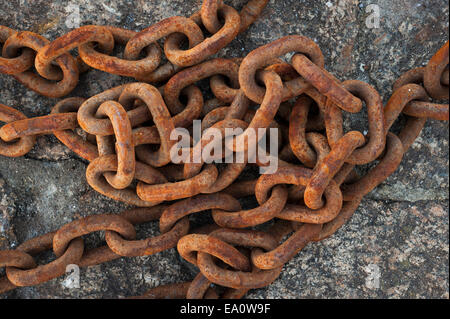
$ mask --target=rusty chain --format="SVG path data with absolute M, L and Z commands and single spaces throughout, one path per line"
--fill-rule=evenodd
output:
M 39 135 L 52 134 L 76 154 L 87 161 L 86 178 L 89 185 L 102 195 L 139 207 L 122 213 L 93 215 L 70 222 L 56 231 L 26 241 L 14 250 L 0 251 L 0 267 L 6 267 L 6 276 L 0 279 L 0 293 L 22 286 L 36 285 L 63 275 L 68 263 L 85 267 L 124 257 L 145 256 L 175 247 L 185 260 L 197 266 L 200 271 L 192 282 L 157 287 L 136 298 L 242 298 L 248 290 L 267 286 L 278 278 L 283 266 L 308 244 L 329 237 L 351 218 L 364 196 L 388 178 L 398 167 L 404 154 L 420 133 L 428 118 L 449 121 L 448 105 L 441 102 L 448 98 L 449 72 L 449 41 L 432 57 L 426 66 L 406 72 L 394 83 L 392 95 L 384 107 L 376 88 L 357 80 L 340 81 L 325 70 L 322 51 L 310 38 L 297 35 L 287 36 L 256 49 L 241 59 L 209 58 L 230 42 L 256 19 L 268 1 L 250 0 L 240 13 L 218 0 L 204 0 L 200 11 L 189 18 L 171 17 L 137 32 L 106 26 L 83 26 L 51 42 L 39 35 L 29 32 L 18 32 L 0 25 L 0 41 L 3 45 L 0 72 L 12 75 L 27 87 L 45 96 L 58 97 L 66 95 L 77 85 L 79 73 L 87 70 L 87 66 L 110 73 L 136 78 L 139 82 L 114 87 L 90 98 L 67 98 L 57 103 L 49 115 L 30 118 L 11 107 L 0 104 L 0 121 L 7 123 L 0 128 L 0 155 L 12 157 L 23 156 L 33 148 Z M 169 137 L 176 127 L 192 129 L 193 120 L 203 119 L 202 132 L 240 127 L 243 133 L 225 142 L 225 146 L 235 152 L 245 152 L 245 163 L 229 163 L 223 170 L 210 163 L 172 163 L 170 150 L 176 142 Z M 248 139 L 251 129 L 274 128 L 279 131 L 280 156 L 276 173 L 262 175 L 255 180 L 237 181 L 244 169 L 251 165 Z M 365 103 L 368 117 L 367 136 L 355 130 L 344 133 L 342 111 L 358 113 Z M 135 224 L 159 221 L 160 236 L 136 240 Z M 188 215 L 211 211 L 214 224 L 190 231 Z M 83 235 L 104 230 L 106 245 L 85 251 Z M 37 265 L 33 257 L 45 251 L 53 251 L 55 260 L 45 265 Z M 205 101 L 197 82 L 208 78 L 214 98 Z M 239 198 L 253 196 L 258 204 L 255 209 L 242 209 Z M 189 154 L 206 149 L 209 141 L 203 138 L 195 144 L 191 139 Z M 398 135 L 389 131 L 401 113 L 407 119 Z M 116 43 L 125 46 L 123 59 L 110 55 Z M 354 167 L 376 162 L 364 176 L 357 175 Z M 278 58 L 288 53 L 294 53 L 289 63 Z M 265 223 L 272 225 L 265 231 L 252 228 Z M 179 49 L 185 37 L 188 41 L 188 50 Z M 228 288 L 220 294 L 212 284 Z M 165 37 L 164 50 L 155 42 Z M 69 53 L 76 48 L 80 55 L 77 59 Z M 206 38 L 199 26 L 203 27 L 212 35 Z M 170 62 L 161 66 L 163 54 Z M 265 166 L 258 156 L 256 165 Z M 293 107 L 284 102 L 295 100 Z M 157 87 L 147 83 L 163 84 Z M 256 111 L 250 108 L 259 105 Z

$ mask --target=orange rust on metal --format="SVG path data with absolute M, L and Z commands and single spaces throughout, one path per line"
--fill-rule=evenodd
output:
M 21 53 L 12 55 L 11 53 L 9 57 L 7 57 L 7 52 L 3 52 L 0 57 L 0 73 L 13 75 L 24 72 L 33 66 L 35 53 L 29 48 L 23 48 Z M 0 25 L 0 44 L 4 44 L 8 39 L 8 38 L 17 33 L 18 32 L 7 27 Z
M 54 130 L 53 133 L 63 144 L 74 152 L 79 156 L 89 161 L 91 161 L 98 157 L 98 151 L 97 146 L 84 139 L 79 135 L 72 130 Z M 76 115 L 78 110 L 81 105 L 85 100 L 84 98 L 75 97 L 63 99 L 59 102 L 53 107 L 51 112 L 52 114 L 67 113 L 72 113 Z M 78 121 L 77 126 L 78 128 Z
M 103 175 L 106 172 L 117 172 L 118 168 L 117 157 L 116 155 L 109 155 L 98 157 L 89 164 L 86 170 L 86 180 L 93 189 L 102 194 L 113 199 L 141 207 L 149 207 L 154 206 L 161 202 L 161 200 L 150 201 L 140 199 L 136 193 L 136 190 L 129 187 L 122 190 L 117 190 L 108 183 Z M 136 162 L 134 178 L 139 181 L 143 181 L 148 184 L 157 183 L 165 183 L 167 180 L 161 173 L 154 168 L 146 164 L 140 162 Z
M 283 243 L 271 251 L 265 253 L 260 250 L 254 250 L 251 257 L 252 263 L 258 268 L 267 270 L 276 269 L 281 267 L 301 250 L 321 231 L 322 225 L 304 224 L 296 231 Z
M 137 240 L 129 240 L 125 238 L 118 233 L 114 231 L 107 230 L 105 233 L 105 239 L 109 248 L 118 255 L 130 257 L 135 256 L 142 256 L 149 255 L 175 247 L 179 239 L 188 233 L 189 227 L 189 221 L 185 218 L 180 220 L 162 234 L 158 236 Z M 122 212 L 120 216 L 127 220 L 133 225 L 145 223 L 151 221 L 158 221 L 167 207 L 166 205 L 160 205 L 148 208 L 135 209 Z
M 142 295 L 138 296 L 129 297 L 126 299 L 186 299 L 186 295 L 189 288 L 192 282 L 183 282 L 185 283 L 180 283 L 164 285 L 159 286 L 151 289 L 146 292 Z
M 307 184 L 304 197 L 305 203 L 310 209 L 318 209 L 323 206 L 322 195 L 328 185 L 336 174 L 341 168 L 345 161 L 352 153 L 356 148 L 362 146 L 364 143 L 364 136 L 360 133 L 356 131 L 351 131 L 338 140 L 334 146 L 332 147 L 330 152 L 323 160 L 319 167 L 315 170 Z
M 331 100 L 342 109 L 353 113 L 361 111 L 362 103 L 360 99 L 351 94 L 350 92 L 340 85 L 338 80 L 324 69 L 314 64 L 309 58 L 302 54 L 295 54 L 292 58 L 292 65 L 299 74 L 310 83 L 321 93 Z
M 263 101 L 265 94 L 265 88 L 257 84 L 255 76 L 257 70 L 263 67 L 268 61 L 292 51 L 307 54 L 317 66 L 324 67 L 324 58 L 320 49 L 312 40 L 306 37 L 297 35 L 285 37 L 263 46 L 251 52 L 245 57 L 240 66 L 239 73 L 239 80 L 241 88 L 250 99 L 259 104 Z M 295 79 L 284 83 L 282 90 L 282 102 L 302 94 L 310 85 L 303 78 L 299 77 Z
M 76 113 L 60 113 L 58 114 L 52 114 L 44 116 L 25 119 L 12 122 L 0 128 L 0 138 L 7 142 L 20 138 L 28 136 L 32 136 L 50 134 L 54 131 L 65 130 L 73 130 L 78 126 Z
M 229 211 L 234 211 L 238 210 L 242 207 L 239 202 L 231 196 L 226 194 L 216 193 L 217 194 L 203 195 L 199 195 L 177 202 L 165 209 L 160 219 L 160 230 L 164 233 L 171 229 L 176 222 L 184 217 L 194 213 L 196 213 L 212 209 L 221 209 Z
M 215 54 L 232 41 L 239 34 L 240 21 L 240 17 L 235 9 L 224 4 L 220 9 L 220 11 L 224 18 L 224 25 L 218 31 L 188 50 L 180 50 L 180 42 L 174 37 L 169 37 L 164 45 L 164 51 L 169 61 L 178 66 L 191 66 L 199 63 L 205 60 L 210 56 Z M 197 23 L 195 16 L 190 18 Z
M 171 183 L 163 183 L 151 185 L 147 183 L 139 182 L 137 186 L 137 194 L 144 202 L 154 202 L 167 201 L 186 198 L 194 196 L 209 188 L 216 180 L 218 175 L 218 169 L 213 165 L 208 163 L 199 174 L 189 179 L 182 181 Z
M 385 106 L 384 113 L 386 124 L 386 131 L 388 131 L 404 108 L 408 103 L 414 100 L 424 100 L 428 98 L 428 96 L 424 88 L 416 84 L 406 84 L 395 90 Z M 408 118 L 405 126 L 400 133 L 399 137 L 402 142 L 404 153 L 407 150 L 419 134 L 425 124 L 426 118 Z
M 79 238 L 76 238 L 68 244 L 67 249 L 55 260 L 45 265 L 40 265 L 34 268 L 23 270 L 16 267 L 6 267 L 6 274 L 10 282 L 16 286 L 31 286 L 39 284 L 60 276 L 64 274 L 66 270 L 66 266 L 70 264 L 76 264 L 81 259 L 84 249 L 83 239 Z M 29 254 L 34 255 L 51 248 L 51 244 L 55 233 L 50 233 L 33 239 L 21 245 L 16 249 Z
M 323 193 L 326 199 L 326 204 L 318 209 L 314 210 L 299 204 L 286 204 L 284 208 L 275 216 L 278 218 L 300 222 L 315 224 L 321 224 L 329 221 L 336 217 L 342 206 L 342 195 L 337 185 L 332 181 L 329 182 Z M 277 173 L 269 175 L 263 175 L 259 178 L 255 188 L 255 194 L 257 199 L 260 204 L 265 202 L 272 187 L 279 184 L 289 184 L 301 186 L 307 186 L 313 175 L 313 171 L 300 166 L 291 166 L 287 167 L 282 167 L 278 169 Z
M 390 176 L 397 168 L 403 157 L 403 146 L 399 138 L 395 135 L 391 133 L 388 133 L 385 153 L 379 163 L 360 179 L 357 181 L 350 184 L 346 184 L 342 185 L 343 197 L 344 201 L 353 201 L 366 195 L 367 194 Z
M 135 175 L 135 159 L 134 146 L 132 143 L 132 135 L 131 124 L 123 107 L 120 103 L 113 101 L 108 101 L 101 104 L 96 113 L 97 117 L 108 117 L 111 121 L 113 127 L 115 139 L 115 150 L 118 160 L 118 169 L 116 175 L 109 172 L 104 173 L 104 176 L 110 185 L 117 189 L 124 189 L 130 185 Z M 109 155 L 102 152 L 99 146 L 99 155 L 102 156 Z
M 439 50 L 436 53 L 430 60 L 426 67 L 425 66 L 423 81 L 424 81 L 424 85 L 429 95 L 433 98 L 438 100 L 441 99 L 449 99 L 448 72 L 447 68 L 447 84 L 442 83 L 441 78 L 446 68 L 449 64 L 449 41 L 447 41 L 443 47 Z
M 49 64 L 45 69 L 45 73 L 40 73 L 37 68 L 39 75 L 29 70 L 19 73 L 12 74 L 16 79 L 24 85 L 39 94 L 50 97 L 60 97 L 65 95 L 72 91 L 78 83 L 78 79 L 79 73 L 76 59 L 68 53 L 63 53 L 53 59 L 59 67 Z M 14 57 L 20 49 L 26 47 L 38 52 L 35 62 L 37 61 L 39 53 L 50 43 L 50 41 L 35 33 L 24 31 L 11 35 L 4 44 L 3 49 L 3 55 L 7 57 Z
M 347 163 L 358 165 L 363 165 L 373 161 L 380 155 L 385 147 L 386 134 L 385 131 L 385 122 L 381 98 L 376 90 L 366 83 L 356 80 L 350 80 L 342 83 L 342 87 L 346 88 L 350 92 L 360 97 L 366 102 L 369 126 L 368 133 L 370 137 L 367 143 L 363 146 L 355 150 L 346 160 Z M 326 104 L 327 109 L 327 113 L 325 117 L 327 135 L 331 148 L 344 135 L 342 113 L 340 109 L 329 99 Z
M 266 89 L 266 93 L 260 106 L 246 130 L 241 134 L 232 139 L 226 141 L 226 147 L 236 152 L 243 152 L 247 151 L 249 138 L 257 129 L 264 129 L 268 127 L 274 118 L 281 102 L 282 96 L 281 97 L 282 85 L 281 78 L 276 73 L 267 71 L 260 71 L 260 79 L 265 83 Z M 257 142 L 264 136 L 257 134 Z
M 273 188 L 270 198 L 259 206 L 253 209 L 230 212 L 226 212 L 220 209 L 213 209 L 212 215 L 215 222 L 220 226 L 226 228 L 245 228 L 260 225 L 276 217 L 283 209 L 286 203 L 288 194 L 287 189 L 280 185 Z
M 209 32 L 213 34 L 219 31 L 222 25 L 219 20 L 218 15 L 220 13 L 220 9 L 223 5 L 223 0 L 205 0 L 202 5 L 200 13 L 201 13 L 202 22 L 205 27 Z M 240 13 L 240 24 L 239 33 L 244 32 L 258 17 L 262 12 L 269 0 L 250 0 L 242 9 Z
M 224 100 L 225 102 L 232 101 L 237 92 L 239 87 L 238 76 L 239 67 L 235 63 L 230 60 L 220 58 L 216 58 L 183 70 L 179 72 L 170 79 L 164 87 L 164 95 L 167 105 L 167 106 L 172 114 L 176 114 L 181 112 L 183 108 L 182 104 L 179 100 L 180 94 L 183 88 L 198 81 L 218 74 L 226 76 L 230 81 L 233 88 L 225 86 L 218 88 L 217 78 L 214 86 L 216 89 L 214 93 L 219 100 Z M 224 95 L 222 91 L 230 91 Z

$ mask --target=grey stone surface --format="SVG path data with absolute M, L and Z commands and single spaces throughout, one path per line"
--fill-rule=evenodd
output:
M 332 237 L 319 243 L 310 244 L 285 266 L 279 279 L 268 287 L 251 291 L 247 296 L 251 298 L 449 298 L 448 265 L 448 198 L 449 180 L 448 123 L 428 120 L 425 128 L 411 150 L 406 154 L 398 171 L 365 198 L 352 219 Z M 227 57 L 243 56 L 259 46 L 288 34 L 302 34 L 312 38 L 319 44 L 326 58 L 326 68 L 340 79 L 358 79 L 368 82 L 377 89 L 386 101 L 390 95 L 392 82 L 406 70 L 424 65 L 438 48 L 448 40 L 449 6 L 444 1 L 392 0 L 357 1 L 271 0 L 260 19 L 248 30 L 217 55 Z M 23 158 L 0 158 L 0 249 L 12 248 L 32 237 L 52 231 L 77 218 L 94 214 L 120 212 L 125 206 L 101 196 L 91 189 L 84 179 L 86 163 L 62 146 L 53 136 L 39 137 L 37 146 Z M 22 0 L 1 2 L 0 24 L 19 30 L 37 31 L 51 40 L 70 30 L 65 24 L 68 13 L 65 9 L 70 3 L 80 7 L 81 24 L 109 24 L 139 31 L 161 19 L 176 15 L 188 16 L 200 7 L 201 0 L 145 1 L 95 1 L 79 0 L 65 1 Z M 163 284 L 191 280 L 194 275 L 179 258 L 174 249 L 151 256 L 121 259 L 81 270 L 81 289 L 69 289 L 62 286 L 63 277 L 35 287 L 19 288 L 0 297 L 9 298 L 113 298 L 140 294 L 153 287 Z M 17 108 L 29 116 L 46 115 L 57 100 L 42 97 L 26 89 L 10 76 L 0 75 L 0 102 Z M 88 97 L 112 87 L 132 80 L 92 70 L 81 76 L 80 84 L 70 95 Z M 370 3 L 378 4 L 381 11 L 380 29 L 367 28 L 365 22 L 368 15 L 365 10 Z M 365 269 L 371 263 L 380 268 L 380 289 L 368 289 L 364 283 L 368 275 Z M 346 128 L 363 129 L 367 118 L 362 113 L 345 119 Z M 158 226 L 154 223 L 139 227 L 138 238 L 158 235 Z M 102 234 L 93 234 L 86 237 L 87 246 L 97 246 L 102 240 Z M 242 8 L 244 0 L 224 1 L 237 8 Z M 52 259 L 49 253 L 41 258 L 43 263 Z

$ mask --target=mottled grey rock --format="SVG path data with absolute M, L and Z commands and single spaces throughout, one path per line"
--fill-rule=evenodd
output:
M 267 288 L 250 291 L 248 298 L 448 298 L 448 196 L 449 182 L 448 123 L 428 120 L 424 130 L 405 157 L 397 172 L 365 198 L 352 219 L 333 236 L 319 243 L 310 244 L 285 266 L 279 279 Z M 289 34 L 304 34 L 317 42 L 325 55 L 327 69 L 341 80 L 356 79 L 368 82 L 378 90 L 385 103 L 390 95 L 393 81 L 404 72 L 414 67 L 423 66 L 448 38 L 449 5 L 441 1 L 401 0 L 356 1 L 271 0 L 260 19 L 217 55 L 225 57 L 242 57 L 259 46 Z M 91 189 L 84 179 L 86 163 L 64 147 L 52 136 L 39 137 L 36 147 L 23 158 L 0 158 L 0 249 L 13 248 L 26 240 L 56 229 L 79 217 L 103 213 L 118 213 L 127 206 L 104 197 Z M 65 24 L 68 14 L 66 9 L 71 3 L 79 6 L 82 24 L 109 24 L 139 31 L 161 19 L 176 15 L 189 16 L 201 6 L 201 0 L 112 1 L 104 2 L 81 0 L 63 1 L 17 0 L 1 3 L 0 24 L 19 30 L 36 31 L 51 40 L 71 30 Z M 63 286 L 63 277 L 35 287 L 19 288 L 2 296 L 17 298 L 114 298 L 141 294 L 150 288 L 163 284 L 191 280 L 195 274 L 180 259 L 174 249 L 153 256 L 121 259 L 81 270 L 81 289 L 68 289 Z M 0 75 L 0 103 L 16 107 L 30 117 L 47 114 L 58 99 L 44 98 L 25 88 L 10 76 Z M 114 86 L 134 80 L 92 70 L 81 76 L 79 86 L 69 95 L 88 97 Z M 379 5 L 381 14 L 380 29 L 366 27 L 366 8 L 372 2 Z M 380 271 L 380 289 L 366 288 L 367 265 L 377 265 Z M 346 129 L 364 129 L 368 117 L 363 113 L 345 117 Z M 139 227 L 138 238 L 159 234 L 157 224 L 150 223 Z M 87 247 L 98 246 L 103 241 L 102 233 L 86 236 Z M 244 0 L 224 1 L 240 10 Z M 39 261 L 46 262 L 52 259 L 51 254 L 44 254 Z

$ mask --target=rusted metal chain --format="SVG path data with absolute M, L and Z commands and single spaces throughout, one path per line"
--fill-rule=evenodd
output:
M 132 77 L 138 80 L 155 83 L 165 81 L 183 67 L 195 65 L 216 53 L 229 43 L 241 32 L 248 28 L 256 19 L 268 2 L 251 0 L 243 9 L 240 16 L 235 9 L 221 3 L 214 14 L 216 18 L 219 11 L 226 23 L 213 32 L 211 37 L 205 38 L 200 28 L 203 23 L 200 11 L 188 18 L 175 16 L 163 20 L 139 32 L 111 26 L 88 25 L 77 28 L 51 42 L 39 35 L 28 31 L 19 32 L 0 25 L 0 42 L 3 46 L 3 51 L 0 57 L 0 72 L 12 75 L 24 85 L 42 95 L 53 97 L 60 97 L 68 94 L 77 85 L 80 71 L 85 71 L 86 65 L 109 73 Z M 160 66 L 162 58 L 162 51 L 156 41 L 168 35 L 164 48 L 164 53 L 170 62 Z M 110 56 L 116 44 L 125 45 L 124 58 Z M 181 50 L 180 45 L 183 39 L 180 32 L 189 38 L 189 50 Z M 80 57 L 76 60 L 70 53 L 76 47 Z M 36 68 L 37 74 L 30 72 L 32 65 Z M 146 58 L 139 58 L 144 50 Z M 208 5 L 209 0 L 205 0 L 204 8 Z M 207 13 L 202 16 L 208 21 Z M 54 61 L 60 68 L 53 66 Z
M 145 256 L 176 247 L 181 256 L 201 270 L 191 282 L 155 287 L 138 298 L 242 298 L 249 289 L 265 287 L 277 279 L 283 266 L 310 243 L 328 238 L 351 218 L 364 197 L 397 169 L 405 153 L 420 133 L 427 119 L 449 120 L 448 107 L 441 99 L 448 99 L 448 42 L 432 57 L 426 66 L 408 71 L 396 81 L 392 95 L 384 108 L 379 94 L 371 85 L 357 80 L 339 81 L 325 69 L 322 51 L 310 38 L 296 35 L 288 36 L 256 49 L 243 58 L 227 59 L 221 58 L 207 59 L 225 46 L 254 21 L 269 1 L 250 0 L 240 13 L 218 0 L 205 0 L 200 11 L 188 18 L 176 17 L 167 18 L 139 32 L 105 26 L 85 26 L 72 31 L 51 42 L 34 33 L 16 31 L 0 26 L 0 41 L 3 45 L 0 72 L 10 74 L 37 92 L 49 96 L 63 96 L 77 84 L 81 61 L 94 68 L 144 81 L 167 81 L 166 85 L 158 87 L 145 83 L 131 83 L 112 88 L 87 99 L 68 98 L 56 104 L 49 115 L 31 118 L 10 107 L 0 104 L 0 121 L 7 123 L 0 128 L 0 155 L 13 157 L 22 156 L 32 149 L 38 136 L 52 133 L 77 155 L 89 161 L 86 171 L 86 180 L 93 189 L 110 198 L 144 208 L 126 211 L 119 215 L 105 214 L 88 216 L 64 225 L 58 230 L 27 241 L 13 251 L 0 251 L 0 267 L 6 267 L 6 277 L 0 278 L 0 293 L 21 286 L 37 285 L 64 274 L 66 265 L 91 266 L 122 257 Z M 279 132 L 276 162 L 278 169 L 272 174 L 262 174 L 257 179 L 241 181 L 243 170 L 253 164 L 264 167 L 260 154 L 251 154 L 250 149 L 268 136 L 259 133 L 251 140 L 252 130 L 274 128 Z M 196 162 L 187 161 L 196 153 L 201 153 L 225 139 L 225 149 L 245 154 L 243 163 L 228 163 L 223 167 L 202 158 Z M 189 139 L 188 155 L 179 163 L 172 160 L 171 151 L 177 142 L 171 136 L 177 127 L 193 132 L 193 120 L 202 120 L 200 140 Z M 357 131 L 344 132 L 342 110 L 356 114 L 365 102 L 369 123 L 366 136 Z M 158 222 L 161 235 L 137 240 L 134 225 L 150 221 Z M 210 211 L 215 224 L 189 232 L 189 215 Z M 85 251 L 82 236 L 104 230 L 106 245 Z M 55 260 L 45 265 L 37 265 L 33 257 L 46 250 L 54 251 Z M 255 196 L 258 207 L 242 210 L 239 198 Z M 205 101 L 206 94 L 196 84 L 208 78 L 214 98 Z M 398 136 L 389 131 L 400 116 L 406 116 L 406 121 Z M 126 46 L 123 58 L 110 56 L 116 43 Z M 364 176 L 358 176 L 354 167 L 376 163 Z M 244 132 L 228 140 L 227 129 L 239 128 Z M 289 64 L 278 58 L 289 52 L 295 53 Z M 222 135 L 214 144 L 208 134 L 214 131 Z M 81 56 L 78 61 L 69 53 L 77 47 Z M 213 288 L 213 284 L 228 288 L 222 295 Z M 183 37 L 187 37 L 189 49 L 181 50 Z M 266 231 L 252 229 L 271 222 Z M 165 37 L 163 50 L 155 42 Z M 163 53 L 170 62 L 161 66 Z M 205 38 L 202 26 L 212 34 Z M 218 162 L 226 156 L 213 154 Z M 38 74 L 30 71 L 34 64 Z

